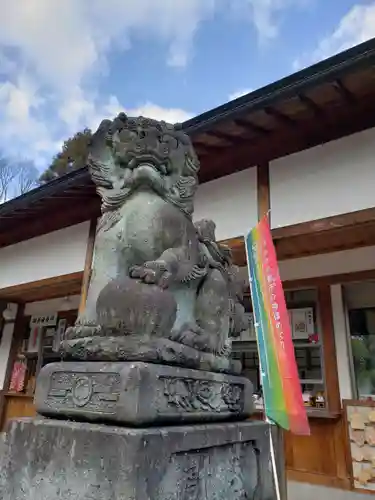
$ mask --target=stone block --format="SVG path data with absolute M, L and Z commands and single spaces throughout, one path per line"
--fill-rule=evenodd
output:
M 244 419 L 251 415 L 253 408 L 253 388 L 251 382 L 243 377 L 183 368 L 137 362 L 64 362 L 48 364 L 42 369 L 38 378 L 35 399 L 36 410 L 39 414 L 50 417 L 61 417 L 94 422 L 98 421 L 133 426 L 157 425 Z
M 269 426 L 262 422 L 214 423 L 202 425 L 138 429 L 44 419 L 18 419 L 10 422 L 7 433 L 2 436 L 0 444 L 0 499 L 5 500 L 245 500 L 270 500 L 275 498 L 271 469 L 269 462 Z

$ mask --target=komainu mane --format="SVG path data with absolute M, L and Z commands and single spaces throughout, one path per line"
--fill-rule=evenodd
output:
M 92 273 L 85 312 L 79 317 L 75 326 L 68 331 L 62 347 L 66 355 L 74 359 L 143 360 L 221 371 L 237 371 L 230 359 L 231 338 L 247 328 L 242 302 L 243 284 L 238 278 L 238 268 L 232 264 L 230 251 L 215 241 L 215 224 L 207 219 L 193 224 L 194 196 L 198 186 L 199 162 L 189 138 L 180 127 L 141 117 L 131 118 L 122 113 L 116 119 L 103 121 L 92 139 L 89 157 L 89 168 L 102 202 L 102 215 L 97 232 Z

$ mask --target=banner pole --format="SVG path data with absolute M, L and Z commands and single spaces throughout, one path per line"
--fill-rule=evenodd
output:
M 272 436 L 272 428 L 274 424 L 268 419 L 266 412 L 265 413 L 265 420 L 269 425 L 270 452 L 271 456 L 271 465 L 273 473 L 276 495 L 276 500 L 285 500 L 281 498 L 279 479 L 278 471 L 276 462 L 274 446 Z M 247 266 L 249 278 L 250 288 L 251 294 L 252 296 L 252 283 L 253 279 L 250 270 L 250 266 L 249 253 L 252 249 L 249 249 L 247 239 L 245 235 L 245 245 L 247 261 Z M 259 366 L 261 374 L 260 379 L 262 387 L 263 385 L 263 378 L 265 374 L 261 359 L 259 358 Z M 260 317 L 258 319 L 254 308 L 253 312 L 254 322 L 254 328 L 258 327 L 258 321 L 260 321 Z M 258 339 L 258 335 L 256 335 L 258 351 L 260 353 L 259 343 Z M 265 401 L 264 404 L 265 407 Z
M 284 456 L 284 442 L 283 438 L 282 429 L 277 425 L 269 421 L 266 417 L 266 421 L 270 424 L 270 445 L 271 463 L 275 479 L 275 483 L 276 497 L 277 500 L 287 500 L 287 483 L 285 475 L 283 475 L 285 459 Z M 276 457 L 276 450 L 276 449 L 278 454 Z
M 277 467 L 275 451 L 274 442 L 272 435 L 272 431 L 275 425 L 266 418 L 266 421 L 269 425 L 269 430 L 270 448 L 271 462 L 274 478 L 276 496 L 276 500 L 286 500 L 281 497 L 281 493 L 279 477 L 278 469 Z

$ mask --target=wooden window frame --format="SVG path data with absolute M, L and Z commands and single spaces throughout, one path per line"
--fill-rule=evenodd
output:
M 330 285 L 324 282 L 320 283 L 314 279 L 309 284 L 309 280 L 304 280 L 302 288 L 300 282 L 296 281 L 294 286 L 294 281 L 287 281 L 287 287 L 284 287 L 285 292 L 292 291 L 312 289 L 316 290 L 317 298 L 315 309 L 315 313 L 319 319 L 321 350 L 321 359 L 326 401 L 326 408 L 319 409 L 311 408 L 307 408 L 308 415 L 312 417 L 337 418 L 341 413 L 341 401 L 339 387 L 337 363 L 332 308 L 331 294 Z

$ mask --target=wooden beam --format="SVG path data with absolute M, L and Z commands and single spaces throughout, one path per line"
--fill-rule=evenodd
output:
M 54 195 L 53 200 L 59 200 L 63 201 L 63 202 L 68 200 L 72 201 L 76 201 L 78 197 L 80 201 L 81 200 L 86 200 L 88 201 L 93 199 L 94 194 L 83 191 L 82 192 L 74 191 L 76 192 L 72 192 L 65 194 L 67 195 Z
M 335 89 L 340 95 L 343 99 L 346 102 L 351 105 L 355 104 L 356 100 L 355 96 L 351 93 L 343 83 L 341 80 L 336 80 L 333 85 Z
M 193 138 L 193 144 L 197 151 L 198 150 L 206 151 L 208 155 L 212 158 L 213 151 L 218 151 L 220 152 L 223 148 L 223 146 L 211 144 L 202 141 L 205 140 L 201 137 L 200 137 L 196 139 Z
M 243 143 L 244 137 L 236 137 L 226 133 L 219 131 L 218 131 L 212 130 L 214 131 L 209 131 L 207 134 L 218 139 L 226 141 L 229 145 L 233 145 L 235 146 Z
M 269 134 L 273 131 L 272 130 L 254 123 L 248 120 L 240 119 L 235 119 L 234 121 L 235 125 L 247 131 L 250 130 L 259 134 L 264 135 Z
M 296 226 L 278 229 L 273 229 L 272 233 L 276 248 L 279 260 L 286 260 L 294 258 L 309 257 L 320 254 L 328 254 L 334 252 L 349 250 L 371 246 L 375 246 L 375 220 L 365 223 L 361 223 L 358 217 L 359 222 L 348 226 L 326 228 L 326 231 L 309 231 L 309 223 L 304 224 L 305 229 L 300 232 L 294 231 Z M 242 266 L 246 264 L 246 260 L 243 237 L 239 237 L 224 241 L 224 243 L 231 248 L 237 265 Z M 264 214 L 264 208 L 259 212 Z
M 309 97 L 304 94 L 298 94 L 298 97 L 301 102 L 314 113 L 316 117 L 321 118 L 325 116 L 324 112 L 323 111 L 316 103 L 316 102 Z
M 258 217 L 258 221 L 270 212 L 270 187 L 269 170 L 269 166 L 268 161 L 257 166 L 257 199 Z
M 31 302 L 39 300 L 45 300 L 59 297 L 79 294 L 83 276 L 83 271 L 74 273 L 62 275 L 35 281 L 12 286 L 0 289 L 0 300 L 4 300 L 8 302 L 16 302 L 18 303 Z
M 85 309 L 89 285 L 91 276 L 92 268 L 92 264 L 94 252 L 96 234 L 97 222 L 97 218 L 90 220 L 90 226 L 88 239 L 87 244 L 86 252 L 85 265 L 83 273 L 80 304 L 79 306 L 78 315 L 82 314 Z
M 276 131 L 254 142 L 244 141 L 244 145 L 231 148 L 209 157 L 201 161 L 200 181 L 203 182 L 224 176 L 245 168 L 250 164 L 258 164 L 269 161 L 310 148 L 314 146 L 323 144 L 332 140 L 338 139 L 359 131 L 375 126 L 375 97 L 350 107 L 344 106 L 333 113 L 326 113 L 327 117 L 323 128 L 320 121 L 315 118 L 302 123 L 295 129 L 288 128 L 284 130 Z
M 98 196 L 88 199 L 82 200 L 78 198 L 75 204 L 72 200 L 70 204 L 65 203 L 50 207 L 47 205 L 42 215 L 37 218 L 25 218 L 15 223 L 9 223 L 9 229 L 2 227 L 0 234 L 0 248 L 23 241 L 58 230 L 89 220 L 94 217 L 99 217 L 100 213 L 100 200 Z
M 233 262 L 240 267 L 246 266 L 247 262 L 246 259 L 244 239 L 241 235 L 241 237 L 233 238 L 225 240 L 220 241 L 220 244 L 227 246 L 231 249 Z
M 199 158 L 204 157 L 208 157 L 213 153 L 211 152 L 209 153 L 207 149 L 204 149 L 201 145 L 197 145 L 195 148 L 197 154 Z
M 297 125 L 297 122 L 288 116 L 283 113 L 272 107 L 267 107 L 264 109 L 265 113 L 274 118 L 281 123 L 288 126 L 289 127 L 293 127 L 294 129 Z
M 308 278 L 304 278 L 296 280 L 287 280 L 283 282 L 284 289 L 293 289 L 315 287 L 324 286 L 328 286 L 336 284 L 341 284 L 366 281 L 371 281 L 375 280 L 375 270 L 364 270 L 366 271 L 350 272 L 352 273 L 335 274 L 323 276 Z
M 375 207 L 325 218 L 297 224 L 281 228 L 274 229 L 272 233 L 274 239 L 281 239 L 310 234 L 315 233 L 319 233 L 332 230 L 336 230 L 342 228 L 375 222 Z

